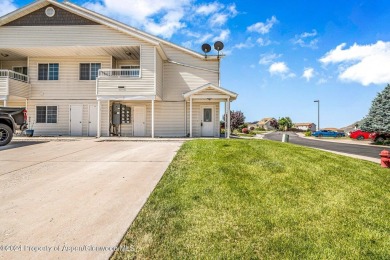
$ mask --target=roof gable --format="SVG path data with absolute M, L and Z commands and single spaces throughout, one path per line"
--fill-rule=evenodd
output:
M 228 90 L 221 87 L 218 87 L 210 83 L 207 84 L 202 86 L 201 86 L 188 92 L 183 94 L 184 98 L 187 98 L 193 95 L 205 94 L 207 95 L 210 91 L 210 90 L 218 92 L 219 94 L 231 96 L 229 97 L 233 100 L 237 98 L 238 94 Z
M 46 6 L 34 11 L 3 25 L 4 26 L 48 26 L 69 25 L 98 25 L 98 23 L 85 18 L 63 9 L 54 5 L 50 4 Z M 50 17 L 45 14 L 46 9 L 50 7 L 56 11 L 53 17 Z
M 178 50 L 189 54 L 199 59 L 207 59 L 204 55 L 192 50 L 183 47 L 145 32 L 105 16 L 82 7 L 67 1 L 61 3 L 55 0 L 38 0 L 26 6 L 16 10 L 0 18 L 0 26 L 2 26 L 20 18 L 25 15 L 35 11 L 50 4 L 56 6 L 94 22 L 98 24 L 104 25 L 150 43 L 156 45 L 161 56 L 166 60 L 167 58 L 163 46 L 163 44 L 170 46 Z M 218 59 L 217 55 L 208 55 L 207 60 L 214 60 Z

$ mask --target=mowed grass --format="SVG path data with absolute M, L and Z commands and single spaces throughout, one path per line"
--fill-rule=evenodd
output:
M 193 140 L 184 144 L 167 170 L 165 174 L 120 244 L 131 249 L 127 252 L 117 252 L 112 258 L 117 259 L 187 259 L 191 258 L 206 259 L 226 258 L 297 259 L 390 259 L 390 170 L 382 168 L 377 164 L 294 145 L 263 140 Z

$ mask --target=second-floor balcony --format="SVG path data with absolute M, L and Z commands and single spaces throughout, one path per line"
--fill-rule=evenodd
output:
M 133 66 L 132 68 L 126 69 L 100 69 L 98 75 L 99 78 L 117 78 L 121 79 L 136 78 L 140 78 L 141 74 L 140 75 L 140 70 L 139 66 Z
M 144 74 L 142 70 L 139 66 L 132 66 L 128 68 L 116 69 L 100 69 L 98 73 L 97 81 L 96 86 L 97 87 L 96 92 L 98 99 L 129 99 L 137 97 L 142 99 L 143 98 L 147 98 L 156 95 L 154 73 L 147 70 L 146 69 Z
M 7 100 L 9 96 L 14 96 L 24 98 L 28 98 L 30 85 L 29 82 L 29 77 L 26 75 L 16 72 L 9 70 L 0 70 L 0 99 L 3 100 Z

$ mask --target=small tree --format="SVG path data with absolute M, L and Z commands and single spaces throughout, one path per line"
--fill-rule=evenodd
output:
M 281 118 L 280 118 L 278 122 L 279 126 L 279 129 L 283 131 L 285 131 L 291 128 L 293 125 L 292 121 L 290 117 L 283 117 Z
M 390 132 L 390 84 L 388 84 L 382 92 L 378 93 L 377 97 L 373 101 L 371 107 L 368 114 L 362 121 L 361 126 L 361 130 L 371 132 L 377 131 L 384 132 Z
M 239 126 L 244 124 L 245 120 L 245 118 L 244 114 L 240 111 L 230 111 L 230 126 L 232 131 L 239 128 Z
M 272 119 L 270 122 L 270 126 L 274 128 L 274 129 L 278 129 L 279 128 L 279 124 L 277 120 L 276 119 Z

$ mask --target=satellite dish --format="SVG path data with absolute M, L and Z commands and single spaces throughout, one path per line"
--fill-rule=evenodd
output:
M 202 49 L 204 53 L 207 53 L 211 51 L 211 46 L 208 44 L 206 43 L 202 45 Z
M 214 43 L 214 49 L 218 51 L 218 52 L 222 50 L 224 48 L 224 44 L 220 41 L 218 41 Z

